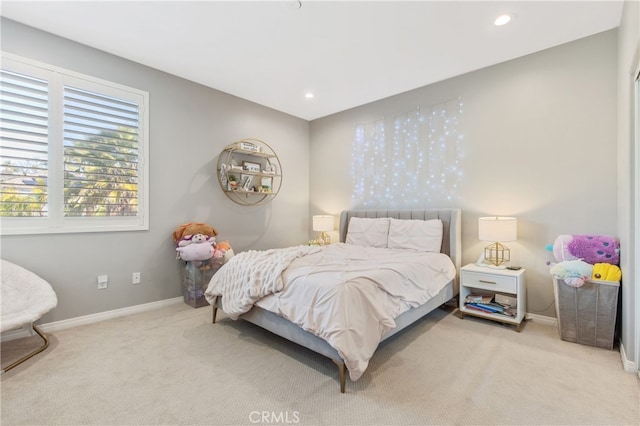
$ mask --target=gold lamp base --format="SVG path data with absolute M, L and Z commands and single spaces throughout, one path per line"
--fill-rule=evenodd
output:
M 318 240 L 319 244 L 322 245 L 327 245 L 331 244 L 331 240 L 330 235 L 326 232 L 320 232 L 320 234 Z
M 498 266 L 506 262 L 510 261 L 510 249 L 500 243 L 496 242 L 489 245 L 485 247 L 484 252 L 484 256 L 485 260 L 494 265 Z

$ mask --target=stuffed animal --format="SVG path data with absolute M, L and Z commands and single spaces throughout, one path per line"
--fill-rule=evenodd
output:
M 608 263 L 616 265 L 619 263 L 619 243 L 615 238 L 608 236 L 576 235 L 559 235 L 555 241 L 553 247 L 553 252 L 554 256 L 558 262 L 581 259 L 586 262 L 591 264 L 602 263 Z
M 179 246 L 176 248 L 177 254 L 177 258 L 186 261 L 202 261 L 210 259 L 214 256 L 214 250 L 213 245 L 215 241 L 214 237 L 209 237 L 203 234 L 194 234 L 189 245 Z
M 202 234 L 211 238 L 215 237 L 218 233 L 214 228 L 207 224 L 199 222 L 190 222 L 181 225 L 174 230 L 173 234 L 173 240 L 178 247 L 186 246 L 192 243 L 193 236 L 197 234 Z
M 220 250 L 225 251 L 231 250 L 231 246 L 229 242 L 227 241 L 222 241 L 217 244 L 216 248 Z
M 551 267 L 550 272 L 555 276 L 564 280 L 565 283 L 573 287 L 581 287 L 584 283 L 585 280 L 589 280 L 591 278 L 594 266 L 581 260 L 566 260 L 558 263 Z
M 216 244 L 214 254 L 214 258 L 223 258 L 223 261 L 226 262 L 235 255 L 232 248 L 228 241 L 222 241 Z
M 593 266 L 592 279 L 596 280 L 611 281 L 619 282 L 621 279 L 621 269 L 617 265 L 613 265 L 608 263 L 597 263 Z

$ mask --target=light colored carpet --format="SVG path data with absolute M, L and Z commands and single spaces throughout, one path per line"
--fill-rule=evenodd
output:
M 231 321 L 222 314 L 218 324 L 210 324 L 210 308 L 194 309 L 181 303 L 149 312 L 55 332 L 49 349 L 5 374 L 1 378 L 1 425 L 240 425 L 265 424 L 336 425 L 588 425 L 640 425 L 639 378 L 622 370 L 620 353 L 561 341 L 555 328 L 530 322 L 517 334 L 512 327 L 472 318 L 461 319 L 447 310 L 439 309 L 406 331 L 382 344 L 363 377 L 358 382 L 347 381 L 347 394 L 340 394 L 337 369 L 331 361 L 244 322 Z M 2 344 L 4 366 L 23 342 L 12 341 Z

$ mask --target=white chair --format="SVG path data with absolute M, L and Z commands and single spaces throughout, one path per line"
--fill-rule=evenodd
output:
M 22 267 L 5 260 L 1 260 L 1 300 L 0 323 L 0 332 L 10 331 L 28 326 L 34 330 L 44 341 L 43 345 L 2 369 L 3 373 L 11 369 L 37 354 L 45 350 L 49 344 L 48 338 L 38 328 L 34 323 L 43 315 L 57 306 L 57 296 L 49 283 L 34 273 Z

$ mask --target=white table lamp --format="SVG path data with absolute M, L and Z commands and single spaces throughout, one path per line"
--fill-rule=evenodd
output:
M 332 231 L 334 228 L 334 220 L 333 216 L 329 215 L 314 215 L 312 218 L 312 226 L 314 231 L 320 232 L 319 241 L 322 244 L 327 245 L 331 243 L 331 239 L 327 231 Z
M 501 243 L 504 242 L 516 241 L 517 237 L 517 220 L 513 217 L 479 217 L 478 236 L 479 240 L 492 243 L 484 248 L 484 253 L 482 257 L 487 261 L 497 267 L 510 260 L 510 250 Z

